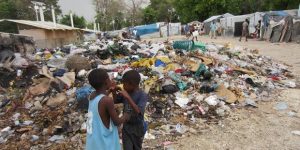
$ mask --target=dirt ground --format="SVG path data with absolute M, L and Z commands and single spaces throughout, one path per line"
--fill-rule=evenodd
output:
M 292 134 L 291 131 L 300 130 L 300 88 L 297 89 L 292 89 L 284 90 L 279 93 L 280 96 L 267 100 L 258 103 L 258 108 L 245 108 L 233 110 L 229 117 L 219 122 L 218 125 L 210 125 L 200 131 L 196 134 L 186 136 L 177 141 L 176 143 L 168 147 L 172 149 L 187 150 L 197 150 L 224 149 L 228 150 L 230 149 L 237 150 L 241 149 L 250 150 L 262 149 L 263 150 L 300 150 L 300 136 Z M 220 43 L 226 43 L 230 42 L 232 44 L 259 50 L 260 54 L 270 56 L 276 60 L 290 65 L 293 72 L 297 79 L 297 83 L 299 86 L 300 72 L 300 44 L 292 43 L 276 43 L 276 44 L 263 41 L 259 41 L 250 39 L 248 42 L 239 42 L 237 38 L 225 38 L 211 39 L 206 36 L 202 37 L 199 37 L 198 40 L 206 43 L 211 42 Z M 279 111 L 274 109 L 275 105 L 280 102 L 285 102 L 289 105 L 286 110 Z M 184 38 L 181 36 L 169 38 L 172 39 L 182 39 Z M 164 39 L 155 39 L 155 41 L 160 40 L 166 40 Z M 198 124 L 201 126 L 206 126 L 202 124 Z

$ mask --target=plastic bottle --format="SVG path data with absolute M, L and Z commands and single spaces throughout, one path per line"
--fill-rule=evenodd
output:
M 168 75 L 172 80 L 176 82 L 176 84 L 181 91 L 185 90 L 187 86 L 187 85 L 188 84 L 183 81 L 182 80 L 179 74 L 176 74 L 176 73 L 172 71 L 168 73 Z

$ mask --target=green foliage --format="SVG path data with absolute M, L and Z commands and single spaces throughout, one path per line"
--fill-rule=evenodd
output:
M 176 21 L 176 16 L 179 16 L 179 20 L 183 23 L 187 23 L 196 20 L 202 21 L 214 15 L 218 15 L 226 13 L 230 13 L 236 15 L 247 14 L 256 12 L 260 12 L 274 10 L 298 9 L 300 0 L 150 0 L 151 4 L 143 10 L 144 18 L 144 23 L 150 23 L 162 21 L 166 21 L 169 17 L 170 13 L 167 10 L 171 8 L 175 8 L 175 12 L 171 19 L 175 19 Z
M 0 19 L 10 19 L 29 20 L 36 20 L 35 9 L 34 11 L 33 4 L 30 2 L 33 0 L 0 0 Z M 52 21 L 51 6 L 52 5 L 54 6 L 56 15 L 60 15 L 61 13 L 60 7 L 58 5 L 58 0 L 37 0 L 35 1 L 44 2 L 46 6 L 46 8 L 44 11 L 45 20 L 48 21 Z M 12 23 L 11 23 L 4 22 L 0 23 L 0 31 L 5 32 L 17 33 L 17 27 L 16 25 Z
M 143 10 L 143 22 L 147 24 L 157 22 L 166 22 L 170 21 L 173 22 L 177 22 L 178 20 L 178 16 L 174 8 L 173 1 L 171 0 L 151 0 L 150 3 L 150 5 Z
M 153 8 L 149 7 L 146 7 L 143 11 L 143 21 L 145 24 L 149 24 L 157 21 L 158 20 L 157 18 L 158 14 L 157 16 L 157 10 L 156 12 Z
M 96 9 L 97 13 L 96 18 L 96 23 L 99 23 L 100 25 L 100 29 L 101 31 L 118 30 L 131 25 L 130 22 L 133 22 L 132 17 L 126 16 L 130 13 L 126 14 L 127 13 L 123 10 L 125 9 L 125 4 L 118 0 L 94 0 L 95 3 L 100 3 L 101 8 L 97 9 L 99 10 Z M 139 9 L 135 10 L 138 11 L 138 10 Z
M 16 18 L 16 13 L 12 13 L 12 12 L 16 12 L 16 8 L 13 2 L 14 1 L 8 0 L 1 0 L 0 3 L 0 19 L 11 18 Z M 0 32 L 4 32 L 17 33 L 17 28 L 15 24 L 7 22 L 4 22 L 0 23 Z
M 74 27 L 79 28 L 85 28 L 86 26 L 86 21 L 84 17 L 82 15 L 81 17 L 76 15 L 77 14 L 73 14 L 73 19 Z M 70 15 L 65 15 L 61 18 L 60 23 L 66 25 L 71 26 L 71 22 Z

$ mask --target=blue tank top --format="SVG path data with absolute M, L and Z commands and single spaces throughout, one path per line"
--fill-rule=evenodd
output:
M 120 150 L 121 148 L 119 140 L 118 130 L 117 127 L 113 123 L 111 119 L 109 129 L 103 124 L 102 120 L 98 111 L 98 104 L 105 95 L 102 94 L 97 96 L 94 99 L 89 101 L 88 115 L 87 122 L 87 134 L 86 149 L 89 150 Z

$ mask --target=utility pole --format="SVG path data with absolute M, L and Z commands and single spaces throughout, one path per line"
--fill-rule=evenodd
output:
M 74 28 L 73 15 L 71 11 L 70 15 L 70 19 L 72 28 Z
M 53 5 L 51 7 L 52 17 L 55 28 L 56 26 L 56 20 L 55 11 Z
M 96 27 L 97 29 L 96 24 L 96 20 L 94 20 L 94 32 L 96 32 Z
M 113 30 L 115 30 L 115 22 L 114 18 L 112 22 L 113 26 Z
M 44 22 L 45 21 L 44 16 L 44 9 L 46 9 L 45 4 L 41 2 L 31 1 L 32 4 L 34 4 L 34 7 L 36 15 L 36 20 L 39 21 L 38 16 L 38 11 L 39 9 L 40 16 L 40 20 Z
M 36 21 L 39 21 L 38 12 L 39 6 L 38 8 L 37 4 L 33 4 L 36 6 L 34 6 L 36 17 Z

